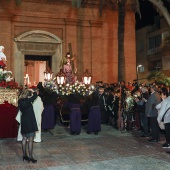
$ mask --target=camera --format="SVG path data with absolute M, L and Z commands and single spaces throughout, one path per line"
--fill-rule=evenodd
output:
M 135 94 L 134 97 L 137 98 L 139 97 Z
M 29 94 L 28 95 L 29 97 L 32 96 L 32 92 L 33 91 L 29 90 Z

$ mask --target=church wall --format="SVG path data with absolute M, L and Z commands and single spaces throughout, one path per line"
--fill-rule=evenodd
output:
M 91 8 L 92 7 L 84 8 L 79 8 L 79 9 L 71 7 L 71 3 L 64 3 L 58 2 L 54 3 L 49 3 L 44 4 L 43 1 L 38 1 L 24 0 L 21 6 L 17 7 L 11 7 L 9 16 L 7 21 L 3 21 L 0 18 L 0 25 L 4 25 L 4 27 L 0 27 L 0 44 L 5 46 L 6 50 L 5 53 L 8 58 L 9 69 L 13 70 L 18 68 L 15 68 L 13 63 L 14 59 L 14 38 L 26 32 L 36 30 L 41 30 L 49 32 L 59 37 L 63 41 L 62 46 L 62 52 L 63 58 L 68 50 L 68 43 L 71 43 L 73 55 L 75 54 L 77 57 L 78 78 L 81 80 L 81 76 L 85 69 L 89 69 L 89 70 L 93 75 L 93 83 L 100 80 L 110 83 L 117 82 L 118 64 L 117 66 L 118 61 L 117 54 L 118 56 L 117 35 L 117 27 L 118 15 L 117 10 L 105 9 L 104 8 L 102 17 L 99 16 L 98 6 Z M 132 65 L 136 66 L 135 51 L 135 21 L 133 12 L 128 12 L 126 15 L 125 38 L 125 52 L 127 68 L 126 71 L 127 77 L 126 75 L 126 80 L 134 78 L 134 74 L 132 74 L 136 69 Z M 4 14 L 0 9 L 0 16 Z M 9 9 L 8 11 L 3 10 L 9 14 Z

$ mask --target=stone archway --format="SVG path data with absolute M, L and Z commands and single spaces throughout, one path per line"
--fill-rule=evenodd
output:
M 59 72 L 60 67 L 60 63 L 62 59 L 62 41 L 55 35 L 45 31 L 39 30 L 33 30 L 35 31 L 31 31 L 24 33 L 21 35 L 15 38 L 14 39 L 15 43 L 14 44 L 14 69 L 15 79 L 18 83 L 23 85 L 24 83 L 24 61 L 25 55 L 39 55 L 52 56 L 52 68 L 51 68 L 55 74 L 56 73 Z

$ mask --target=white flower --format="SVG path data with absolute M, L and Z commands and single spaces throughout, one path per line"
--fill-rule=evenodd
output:
M 12 74 L 12 72 L 10 71 L 8 71 L 6 72 Z

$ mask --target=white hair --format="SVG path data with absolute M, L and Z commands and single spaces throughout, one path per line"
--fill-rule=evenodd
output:
M 4 48 L 4 46 L 0 46 L 0 50 L 1 52 Z
M 144 93 L 148 92 L 148 89 L 144 87 L 141 89 L 142 93 Z

